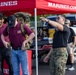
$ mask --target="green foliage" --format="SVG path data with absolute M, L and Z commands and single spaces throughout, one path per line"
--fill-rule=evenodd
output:
M 52 14 L 47 14 L 45 15 L 38 15 L 37 18 L 38 22 L 40 19 L 40 17 L 46 17 Z M 32 21 L 34 21 L 34 16 L 31 16 L 30 19 Z

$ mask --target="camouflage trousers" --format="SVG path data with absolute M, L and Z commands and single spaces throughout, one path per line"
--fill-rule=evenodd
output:
M 54 48 L 51 54 L 50 59 L 50 75 L 65 75 L 65 69 L 68 56 L 68 54 L 66 48 L 62 48 L 64 47 L 60 48 Z

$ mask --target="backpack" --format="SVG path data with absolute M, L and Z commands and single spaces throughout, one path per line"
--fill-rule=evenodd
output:
M 24 37 L 25 36 L 27 40 L 28 38 L 28 36 L 25 30 L 24 29 L 24 24 L 21 24 L 21 31 Z M 28 43 L 26 43 L 25 47 L 26 49 L 30 49 L 30 47 L 33 42 L 33 40 L 29 41 Z

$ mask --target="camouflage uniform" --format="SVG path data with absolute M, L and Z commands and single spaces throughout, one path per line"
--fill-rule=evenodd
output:
M 52 53 L 50 57 L 50 75 L 65 75 L 65 69 L 68 55 L 67 52 L 66 48 L 54 48 Z

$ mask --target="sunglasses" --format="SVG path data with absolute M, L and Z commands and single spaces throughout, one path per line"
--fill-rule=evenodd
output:
M 61 17 L 57 17 L 55 18 L 59 20 L 60 18 Z

